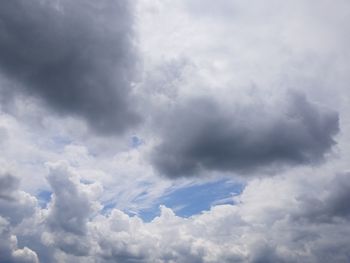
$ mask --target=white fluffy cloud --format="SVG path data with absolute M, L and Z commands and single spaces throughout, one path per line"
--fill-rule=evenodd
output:
M 39 262 L 38 258 L 36 253 L 27 247 L 19 248 L 18 245 L 18 241 L 16 236 L 13 232 L 13 227 L 15 227 L 27 217 L 33 216 L 37 204 L 36 199 L 28 194 L 18 190 L 18 178 L 15 177 L 9 174 L 0 174 L 0 217 L 0 262 L 11 262 L 15 263 L 19 262 L 28 263 L 35 263 Z
M 19 225 L 2 218 L 2 235 L 6 238 L 1 247 L 14 262 L 37 262 L 36 255 L 59 262 L 242 262 L 344 262 L 349 258 L 348 249 L 350 242 L 347 237 L 350 233 L 350 208 L 347 202 L 350 188 L 348 181 L 349 174 L 320 174 L 318 178 L 313 174 L 255 179 L 248 184 L 242 194 L 235 198 L 236 205 L 214 205 L 210 210 L 188 218 L 179 217 L 169 208 L 162 206 L 160 215 L 148 223 L 136 216 L 130 216 L 115 208 L 107 214 L 103 214 L 96 193 L 101 192 L 101 186 L 95 183 L 87 184 L 80 182 L 78 174 L 73 173 L 66 163 L 52 164 L 48 177 L 53 192 L 51 201 L 46 209 L 36 208 L 36 215 L 27 214 L 36 220 L 32 220 L 31 232 L 26 233 L 19 231 L 27 223 L 24 217 Z M 19 250 L 15 235 L 11 234 L 9 229 L 16 233 L 24 248 Z M 11 240 L 8 246 L 6 240 Z

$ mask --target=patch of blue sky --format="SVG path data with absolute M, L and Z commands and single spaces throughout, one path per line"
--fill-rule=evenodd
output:
M 82 184 L 89 185 L 94 183 L 94 181 L 82 178 L 80 180 L 81 185 Z
M 225 204 L 234 204 L 233 197 L 240 194 L 244 188 L 244 183 L 228 180 L 218 180 L 220 181 L 209 182 L 202 184 L 189 185 L 168 191 L 167 193 L 157 200 L 149 207 L 141 209 L 138 212 L 135 206 L 134 209 L 125 209 L 124 212 L 131 216 L 137 215 L 147 222 L 150 221 L 160 214 L 159 206 L 164 205 L 172 209 L 176 215 L 183 217 L 189 217 L 193 215 L 200 214 L 201 212 L 209 210 L 211 206 Z M 45 209 L 51 200 L 52 192 L 48 190 L 40 190 L 36 195 L 40 206 Z M 113 201 L 109 202 L 105 202 L 102 210 L 102 214 L 108 214 L 112 209 L 116 207 L 116 202 Z M 147 195 L 146 191 L 138 196 L 138 200 L 142 200 Z M 82 180 L 83 183 L 89 184 L 91 182 Z
M 109 202 L 111 203 L 106 203 L 103 207 L 101 213 L 105 215 L 106 214 L 108 214 L 111 210 L 115 208 L 116 204 L 115 202 Z
M 158 200 L 152 207 L 139 211 L 138 215 L 145 221 L 150 221 L 155 217 L 159 215 L 159 206 L 164 205 L 172 209 L 176 215 L 183 217 L 189 217 L 200 213 L 209 210 L 211 206 L 223 204 L 234 204 L 233 197 L 241 193 L 244 187 L 244 183 L 227 180 L 219 180 L 221 181 L 209 182 L 204 184 L 187 186 L 187 187 L 180 188 L 165 195 Z
M 144 142 L 144 141 L 138 137 L 136 136 L 132 136 L 130 140 L 130 145 L 132 148 L 136 148 L 145 143 Z
M 52 192 L 47 190 L 40 190 L 36 195 L 36 197 L 41 208 L 46 208 L 48 203 L 51 201 Z

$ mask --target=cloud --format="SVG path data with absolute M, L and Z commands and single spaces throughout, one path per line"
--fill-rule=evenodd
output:
M 14 190 L 18 189 L 19 179 L 9 174 L 3 174 L 5 175 L 0 175 L 0 199 L 10 200 L 14 197 L 12 195 Z
M 37 203 L 35 202 L 35 198 L 24 192 L 18 190 L 19 183 L 19 179 L 8 173 L 0 174 L 0 262 L 19 263 L 39 263 L 36 253 L 27 247 L 19 248 L 17 238 L 13 231 L 13 227 L 17 226 L 20 223 L 27 217 L 33 216 Z
M 89 198 L 89 194 L 95 195 L 101 191 L 99 184 L 87 185 L 80 185 L 78 176 L 70 171 L 66 163 L 58 163 L 51 166 L 48 180 L 53 191 L 52 202 L 48 209 L 48 214 L 46 218 L 47 230 L 43 233 L 42 237 L 46 244 L 60 249 L 69 254 L 73 254 L 79 256 L 87 255 L 91 245 L 86 237 L 87 229 L 87 225 L 89 218 L 94 212 L 96 210 L 95 203 Z
M 48 179 L 54 195 L 46 209 L 37 207 L 36 214 L 27 217 L 17 226 L 1 216 L 0 225 L 1 234 L 0 249 L 5 252 L 1 255 L 11 262 L 37 262 L 36 256 L 43 262 L 175 262 L 244 262 L 248 263 L 267 262 L 305 262 L 309 263 L 338 262 L 347 262 L 350 257 L 348 250 L 350 243 L 348 236 L 350 222 L 348 202 L 344 202 L 350 189 L 348 173 L 314 175 L 310 174 L 297 174 L 293 176 L 279 176 L 256 179 L 249 182 L 242 193 L 234 198 L 235 205 L 213 205 L 210 210 L 187 218 L 179 217 L 169 208 L 161 206 L 161 214 L 150 222 L 145 222 L 137 216 L 130 216 L 117 209 L 113 209 L 107 214 L 103 213 L 102 207 L 97 200 L 102 187 L 97 183 L 86 184 L 79 181 L 80 175 L 75 173 L 66 163 L 51 164 Z M 11 261 L 15 255 L 20 255 L 22 261 Z M 25 248 L 19 250 L 18 244 Z
M 39 261 L 37 256 L 35 252 L 26 247 L 22 249 L 18 248 L 17 240 L 16 236 L 11 234 L 9 224 L 4 218 L 0 216 L 0 262 L 13 263 L 38 263 Z
M 322 161 L 325 155 L 335 143 L 334 138 L 339 129 L 337 113 L 310 102 L 303 95 L 290 93 L 283 102 L 272 106 L 266 103 L 254 102 L 252 104 L 228 108 L 221 107 L 218 103 L 211 99 L 205 98 L 189 100 L 185 103 L 175 106 L 170 114 L 162 119 L 164 124 L 161 131 L 161 142 L 154 150 L 152 156 L 153 163 L 160 173 L 173 178 L 181 176 L 193 176 L 201 174 L 207 170 L 212 171 L 237 172 L 245 174 L 254 172 L 259 169 L 260 173 L 265 169 L 270 170 L 279 166 L 290 165 L 312 164 Z
M 300 219 L 305 220 L 318 221 L 321 223 L 325 223 L 335 221 L 341 218 L 350 218 L 350 206 L 347 201 L 350 197 L 350 180 L 349 182 L 350 174 L 348 173 L 337 174 L 329 183 L 329 186 L 320 196 L 311 198 L 307 196 L 300 197 L 306 200 L 305 204 L 302 208 L 299 214 L 295 214 L 295 221 Z
M 131 93 L 131 82 L 134 78 L 137 60 L 136 50 L 134 40 L 132 7 L 130 1 L 123 1 L 105 0 L 97 2 L 93 1 L 44 1 L 36 0 L 30 3 L 22 0 L 1 3 L 0 20 L 0 70 L 8 78 L 14 81 L 22 92 L 40 97 L 52 108 L 65 115 L 70 115 L 84 118 L 95 131 L 106 134 L 111 133 L 121 133 L 131 126 L 136 124 L 141 119 L 134 110 Z
M 177 262 L 308 263 L 349 262 L 350 233 L 349 182 L 349 142 L 348 59 L 347 37 L 348 3 L 322 1 L 316 6 L 307 1 L 268 2 L 248 4 L 238 1 L 138 1 L 136 14 L 130 1 L 104 0 L 98 1 L 84 0 L 14 0 L 0 4 L 0 153 L 0 167 L 9 173 L 0 171 L 0 262 L 49 262 L 87 263 L 132 262 Z M 163 201 L 173 204 L 191 199 L 186 208 L 209 202 L 207 196 L 223 193 L 224 189 L 209 187 L 203 191 L 204 199 L 195 200 L 197 187 L 187 187 L 203 183 L 207 174 L 217 175 L 221 179 L 238 174 L 246 187 L 227 204 L 212 203 L 212 208 L 189 217 L 178 216 L 176 210 L 161 206 L 159 215 L 150 221 L 132 215 L 144 215 L 145 209 Z M 121 133 L 139 122 L 135 109 L 139 108 L 149 118 L 132 133 L 121 136 L 100 136 L 85 130 L 84 120 L 99 135 Z M 134 44 L 134 28 L 138 36 L 144 69 L 141 82 L 134 83 L 135 64 L 138 60 Z M 157 176 L 156 170 L 167 177 L 194 176 L 173 180 Z M 294 91 L 284 97 L 279 95 L 291 87 Z M 134 92 L 146 98 L 135 102 Z M 275 176 L 256 176 L 272 172 Z M 332 151 L 337 143 L 337 157 Z M 44 164 L 50 162 L 48 172 Z
M 36 199 L 29 194 L 25 192 L 18 189 L 19 185 L 19 179 L 16 177 L 8 173 L 0 174 L 0 215 L 8 220 L 11 224 L 15 225 L 20 223 L 23 219 L 34 214 L 37 203 Z

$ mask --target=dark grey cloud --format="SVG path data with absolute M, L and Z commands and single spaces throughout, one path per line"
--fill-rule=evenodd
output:
M 172 177 L 197 175 L 204 170 L 225 171 L 236 171 L 242 173 L 254 172 L 258 169 L 271 169 L 286 165 L 314 164 L 323 160 L 325 155 L 335 143 L 334 137 L 338 131 L 338 114 L 310 102 L 301 94 L 290 93 L 283 104 L 274 107 L 257 104 L 229 109 L 225 109 L 211 99 L 205 98 L 189 101 L 179 106 L 175 106 L 171 113 L 162 119 L 163 125 L 161 131 L 161 142 L 152 153 L 152 161 L 161 174 Z
M 324 202 L 325 204 L 325 210 L 331 215 L 338 217 L 346 217 L 350 219 L 350 202 L 349 204 L 350 196 L 350 173 L 346 173 L 344 174 L 340 174 L 331 182 L 331 186 L 328 190 L 328 192 Z
M 329 223 L 333 221 L 342 220 L 350 220 L 350 174 L 348 173 L 337 174 L 329 183 L 328 186 L 325 190 L 321 195 L 317 197 L 301 196 L 298 198 L 302 204 L 300 208 L 299 213 L 294 214 L 293 218 L 298 221 L 302 220 L 306 220 L 318 223 Z
M 108 133 L 122 132 L 139 121 L 140 117 L 135 113 L 131 100 L 131 82 L 134 77 L 137 60 L 133 32 L 133 13 L 130 1 L 120 0 L 85 1 L 81 0 L 75 1 L 39 1 L 12 0 L 14 1 L 2 1 L 0 5 L 0 67 L 2 74 L 16 83 L 20 90 L 32 95 L 38 96 L 42 99 L 51 107 L 61 113 L 84 118 L 93 129 L 99 132 Z

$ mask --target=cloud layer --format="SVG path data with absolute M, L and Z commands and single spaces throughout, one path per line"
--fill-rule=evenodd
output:
M 131 82 L 135 76 L 135 69 L 137 58 L 134 40 L 132 7 L 130 2 L 124 1 L 103 0 L 98 2 L 92 1 L 42 1 L 36 0 L 30 3 L 22 0 L 15 0 L 1 4 L 0 19 L 1 23 L 0 32 L 0 70 L 8 78 L 14 80 L 21 91 L 40 97 L 52 108 L 66 115 L 71 115 L 84 118 L 94 130 L 103 133 L 119 133 L 138 122 L 139 118 L 131 102 Z
M 280 1 L 272 0 L 261 1 L 149 0 L 9 0 L 0 2 L 0 263 L 37 262 L 98 263 L 124 262 L 195 263 L 235 262 L 250 263 L 308 263 L 349 262 L 350 232 L 350 185 L 349 162 L 350 155 L 349 36 L 350 1 L 344 0 L 319 0 L 317 4 L 306 0 Z
M 161 206 L 161 215 L 147 224 L 136 216 L 132 217 L 115 208 L 108 214 L 102 214 L 101 206 L 96 200 L 101 189 L 101 185 L 94 183 L 84 184 L 79 181 L 80 176 L 64 163 L 51 164 L 48 180 L 53 191 L 51 200 L 46 209 L 36 208 L 35 216 L 23 216 L 19 225 L 10 218 L 1 217 L 1 235 L 6 238 L 1 240 L 1 249 L 7 252 L 0 255 L 10 258 L 10 262 L 38 262 L 37 256 L 43 262 L 51 261 L 56 262 L 273 262 L 346 262 L 350 255 L 348 249 L 350 242 L 347 237 L 350 227 L 349 206 L 347 200 L 350 187 L 348 183 L 349 173 L 323 175 L 306 179 L 302 176 L 258 179 L 251 181 L 241 195 L 234 198 L 236 205 L 218 205 L 201 214 L 187 218 L 177 217 L 171 209 Z M 19 248 L 16 239 L 21 240 L 21 244 L 25 248 Z M 30 225 L 32 231 L 21 231 Z M 314 191 L 307 190 L 312 184 Z M 19 211 L 25 208 L 18 206 Z M 17 203 L 25 199 L 17 199 Z

